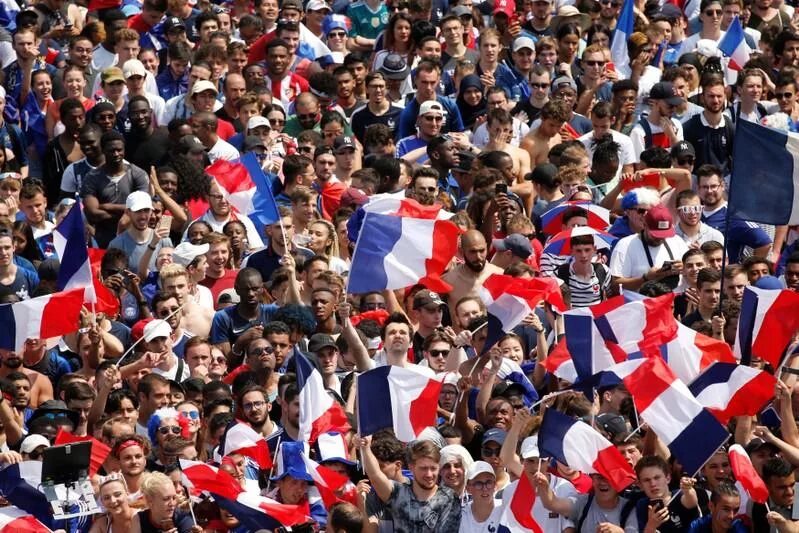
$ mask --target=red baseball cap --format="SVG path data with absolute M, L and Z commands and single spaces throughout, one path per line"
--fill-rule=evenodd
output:
M 664 239 L 675 236 L 675 232 L 673 218 L 668 208 L 661 204 L 650 208 L 645 217 L 645 223 L 649 234 L 653 237 L 659 239 Z
M 495 14 L 502 13 L 510 17 L 515 13 L 516 7 L 515 0 L 496 0 L 493 11 L 494 16 Z

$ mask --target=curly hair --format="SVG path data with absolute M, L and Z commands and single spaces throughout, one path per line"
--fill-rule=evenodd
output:
M 285 323 L 292 331 L 296 330 L 309 337 L 316 330 L 316 321 L 309 307 L 297 304 L 289 304 L 283 306 L 276 311 L 272 318 L 273 321 L 279 321 Z
M 171 159 L 171 165 L 178 177 L 178 186 L 175 200 L 179 203 L 184 203 L 189 200 L 194 200 L 203 199 L 210 192 L 211 179 L 200 165 L 186 156 L 181 154 L 172 154 Z

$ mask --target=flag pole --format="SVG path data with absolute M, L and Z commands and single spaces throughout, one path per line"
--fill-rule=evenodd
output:
M 131 345 L 114 364 L 114 368 L 119 368 L 121 363 L 133 350 L 145 337 L 143 335 Z M 182 310 L 185 305 L 185 301 L 184 304 L 182 304 L 162 320 L 166 321 Z
M 723 449 L 724 446 L 731 436 L 728 434 L 724 441 L 717 448 L 699 467 L 696 471 L 690 478 L 695 478 L 701 471 L 707 463 L 719 450 Z M 666 508 L 673 502 L 682 491 L 681 487 L 673 494 L 666 504 Z
M 193 508 L 193 505 L 190 494 L 188 494 L 188 505 L 192 519 L 195 525 L 199 525 L 196 518 Z
M 356 387 L 356 426 L 357 432 L 359 439 L 363 438 L 361 433 L 360 410 L 361 412 L 360 406 L 361 396 L 358 392 L 357 387 L 357 378 L 353 385 Z M 362 473 L 365 473 L 363 454 L 362 446 L 358 446 L 357 452 L 359 461 L 359 466 Z
M 271 467 L 269 471 L 269 475 L 267 479 L 267 485 L 265 490 L 268 494 L 270 487 L 271 483 L 271 479 L 273 475 L 276 461 L 273 461 Z M 282 432 L 278 437 L 275 448 L 276 455 L 279 454 L 282 436 Z

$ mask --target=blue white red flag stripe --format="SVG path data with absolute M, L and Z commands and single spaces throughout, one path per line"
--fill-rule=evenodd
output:
M 732 417 L 742 415 L 755 416 L 773 399 L 776 382 L 776 378 L 769 373 L 747 366 L 739 365 L 735 363 L 714 363 L 694 381 L 689 385 L 689 389 L 699 402 L 712 413 L 721 423 L 726 424 Z
M 588 236 L 592 236 L 594 245 L 598 249 L 610 249 L 617 238 L 610 234 L 593 228 L 588 226 L 578 226 L 558 233 L 549 240 L 544 248 L 543 252 L 558 255 L 569 255 L 572 253 L 571 242 L 572 237 Z
M 799 225 L 799 134 L 770 128 L 751 121 L 741 121 L 736 126 L 728 207 L 730 217 L 737 217 L 747 221 L 778 225 Z
M 444 377 L 433 377 L 413 369 L 394 366 L 382 366 L 358 375 L 358 405 L 359 431 L 364 435 L 370 435 L 382 429 L 393 428 L 398 439 L 403 442 L 409 442 L 416 439 L 425 428 L 436 425 L 438 400 Z
M 93 278 L 86 240 L 85 226 L 80 202 L 76 202 L 70 209 L 59 225 L 53 230 L 53 243 L 60 262 L 57 284 L 58 291 L 79 288 L 86 288 L 84 298 L 86 302 L 96 302 L 96 296 L 93 284 Z
M 524 473 L 519 480 L 505 488 L 502 499 L 504 509 L 499 522 L 498 533 L 519 533 L 523 532 L 544 533 L 543 528 L 538 524 L 533 515 L 533 509 L 537 495 L 528 475 Z
M 744 291 L 737 331 L 735 351 L 742 364 L 749 364 L 754 356 L 759 358 L 777 368 L 782 360 L 795 332 L 799 329 L 799 315 L 796 311 L 799 307 L 799 294 L 791 290 L 768 290 L 747 286 Z
M 6 506 L 0 508 L 0 533 L 51 533 L 51 530 L 33 516 L 14 506 Z
M 241 454 L 254 460 L 262 470 L 269 470 L 272 466 L 272 461 L 266 441 L 261 434 L 245 423 L 234 420 L 227 427 L 219 443 L 220 454 L 224 457 L 233 454 Z
M 635 0 L 625 0 L 613 34 L 611 42 L 611 58 L 616 67 L 617 72 L 621 74 L 629 70 L 629 65 L 628 40 L 634 31 L 635 16 L 634 11 Z
M 300 391 L 299 398 L 300 405 L 299 440 L 310 443 L 314 442 L 319 434 L 330 431 L 337 431 L 341 433 L 348 433 L 350 426 L 344 408 L 330 396 L 325 389 L 321 374 L 311 362 L 302 354 L 297 352 L 295 356 L 298 387 Z
M 542 232 L 547 235 L 555 235 L 563 230 L 563 216 L 568 209 L 576 206 L 584 209 L 588 212 L 587 227 L 602 231 L 606 230 L 610 224 L 610 211 L 598 205 L 585 201 L 568 201 L 561 203 L 542 214 L 541 219 Z
M 273 196 L 270 184 L 254 153 L 245 153 L 238 161 L 217 160 L 205 169 L 208 174 L 213 177 L 223 194 L 236 212 L 247 215 L 255 222 L 262 226 L 276 222 L 279 218 L 276 201 Z
M 654 357 L 627 361 L 614 366 L 606 371 L 619 377 L 631 394 L 641 420 L 647 423 L 669 449 L 679 460 L 686 472 L 697 472 L 701 467 L 730 436 L 722 424 L 694 398 L 687 386 L 677 378 L 662 358 Z
M 425 284 L 429 289 L 447 293 L 452 288 L 439 278 L 457 251 L 457 243 L 461 230 L 451 221 L 393 216 L 367 212 L 355 248 L 350 271 L 348 291 L 355 294 L 376 291 L 399 289 L 419 283 Z
M 539 433 L 539 446 L 542 456 L 550 456 L 577 470 L 587 474 L 600 473 L 619 492 L 635 481 L 635 476 L 629 464 L 614 445 L 589 425 L 553 409 L 546 409 Z
M 750 57 L 749 48 L 745 41 L 744 30 L 737 15 L 729 25 L 724 35 L 718 45 L 719 50 L 729 59 L 729 69 L 737 71 L 741 71 Z
M 46 526 L 52 528 L 53 523 L 52 510 L 44 493 L 40 490 L 41 482 L 42 461 L 24 461 L 19 463 L 6 466 L 0 472 L 0 495 L 13 505 L 33 516 Z
M 8 350 L 21 352 L 27 339 L 46 339 L 58 337 L 77 330 L 80 318 L 80 313 L 84 300 L 84 288 L 79 288 L 38 297 L 11 304 L 0 305 L 0 322 L 3 326 L 0 330 L 0 347 Z
M 351 242 L 357 242 L 366 212 L 371 213 L 419 219 L 444 220 L 452 218 L 454 214 L 443 209 L 441 205 L 426 206 L 413 199 L 405 197 L 405 192 L 401 191 L 400 193 L 386 193 L 374 195 L 369 198 L 367 203 L 357 209 L 353 216 L 351 216 L 347 224 L 348 237 Z
M 728 454 L 731 468 L 736 480 L 742 487 L 753 501 L 763 504 L 767 502 L 769 497 L 768 489 L 764 482 L 755 469 L 748 454 L 740 444 L 735 444 L 729 447 Z

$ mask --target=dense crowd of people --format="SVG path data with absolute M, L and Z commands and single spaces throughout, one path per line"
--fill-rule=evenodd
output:
M 799 464 L 799 435 L 795 414 L 799 360 L 789 355 L 768 412 L 732 419 L 730 442 L 743 445 L 768 490 L 768 503 L 756 503 L 735 483 L 725 445 L 697 472 L 688 472 L 637 414 L 625 385 L 603 386 L 587 394 L 545 368 L 546 356 L 565 343 L 562 311 L 545 302 L 490 347 L 483 284 L 492 275 L 556 279 L 568 308 L 589 308 L 627 290 L 654 297 L 674 292 L 674 317 L 698 332 L 733 346 L 745 287 L 799 291 L 799 234 L 792 228 L 729 217 L 726 193 L 733 175 L 735 132 L 742 120 L 790 131 L 799 129 L 799 10 L 781 0 L 626 0 L 436 0 L 223 0 L 5 1 L 0 16 L 0 303 L 10 304 L 59 291 L 56 228 L 72 210 L 81 209 L 99 300 L 86 305 L 73 332 L 56 339 L 27 339 L 22 350 L 0 349 L 0 463 L 40 461 L 60 430 L 93 437 L 112 449 L 92 481 L 101 513 L 55 523 L 70 532 L 255 531 L 212 497 L 190 493 L 178 460 L 206 461 L 231 474 L 246 492 L 305 509 L 309 520 L 292 531 L 473 533 L 502 531 L 521 482 L 535 488 L 525 510 L 539 529 L 511 526 L 508 530 L 552 533 L 799 532 L 795 471 Z M 364 207 L 376 196 L 409 199 L 410 213 L 435 212 L 461 228 L 456 252 L 439 281 L 356 294 L 346 290 Z M 436 422 L 411 442 L 401 442 L 390 427 L 365 436 L 358 429 L 356 376 L 390 364 L 442 380 Z M 548 408 L 582 420 L 606 437 L 627 460 L 637 480 L 620 493 L 602 474 L 580 472 L 540 451 L 538 429 Z M 351 426 L 304 442 L 298 358 L 310 359 L 331 399 L 345 409 Z M 241 207 L 236 162 L 251 152 L 264 171 L 280 218 L 265 225 Z M 236 421 L 252 427 L 266 442 L 276 465 L 264 470 L 244 453 L 225 454 L 219 442 Z M 349 478 L 334 504 L 320 499 L 319 482 L 302 466 L 306 458 Z M 719 47 L 728 29 L 741 24 L 749 61 L 734 68 Z M 755 353 L 751 365 L 777 372 Z M 517 364 L 523 375 L 508 375 L 507 361 Z

